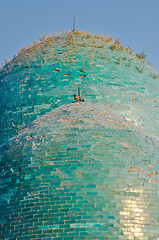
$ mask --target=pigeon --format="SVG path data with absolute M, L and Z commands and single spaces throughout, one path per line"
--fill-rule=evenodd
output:
M 85 102 L 84 101 L 81 97 L 76 95 L 75 93 L 74 96 L 74 97 L 77 102 L 81 101 Z

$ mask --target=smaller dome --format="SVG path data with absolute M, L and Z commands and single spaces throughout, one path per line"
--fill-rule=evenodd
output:
M 73 238 L 78 239 L 82 238 L 87 239 L 115 239 L 126 239 L 143 238 L 151 236 L 157 239 L 158 233 L 157 224 L 159 220 L 158 202 L 157 200 L 159 192 L 157 186 L 159 182 L 157 175 L 158 164 L 157 157 L 159 143 L 143 130 L 121 116 L 96 104 L 82 103 L 75 102 L 65 105 L 55 109 L 38 118 L 0 147 L 1 164 L 1 188 L 2 192 L 0 201 L 1 207 L 0 213 L 1 235 L 2 239 L 42 239 L 46 238 L 63 239 Z

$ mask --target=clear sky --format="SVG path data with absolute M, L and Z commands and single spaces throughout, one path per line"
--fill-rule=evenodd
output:
M 146 61 L 152 65 L 155 70 L 159 73 L 159 0 L 0 0 L 0 21 L 1 25 L 0 30 L 0 63 L 3 63 L 5 59 L 12 58 L 14 54 L 16 54 L 18 50 L 36 40 L 38 40 L 41 35 L 49 33 L 58 33 L 61 31 L 65 32 L 71 29 L 74 15 L 76 16 L 76 29 L 95 34 L 112 35 L 115 39 L 120 40 L 125 47 L 129 46 L 136 53 L 144 52 L 146 55 Z

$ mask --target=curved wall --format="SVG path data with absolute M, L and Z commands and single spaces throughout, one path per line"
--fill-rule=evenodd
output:
M 44 42 L 32 49 L 23 51 L 10 63 L 1 70 L 1 94 L 3 93 L 1 112 L 2 113 L 1 124 L 2 128 L 0 154 L 0 187 L 1 191 L 0 200 L 1 207 L 0 212 L 0 239 L 44 239 L 157 239 L 159 232 L 159 205 L 158 150 L 159 146 L 157 125 L 158 121 L 158 101 L 157 97 L 158 81 L 158 76 L 150 67 L 119 45 L 102 39 L 78 32 L 73 34 L 66 34 Z M 79 85 L 82 91 L 81 95 L 86 101 L 81 103 L 74 102 L 73 95 Z

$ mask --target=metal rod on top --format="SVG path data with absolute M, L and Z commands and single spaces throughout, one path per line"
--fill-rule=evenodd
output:
M 75 31 L 75 14 L 73 17 L 73 31 Z

